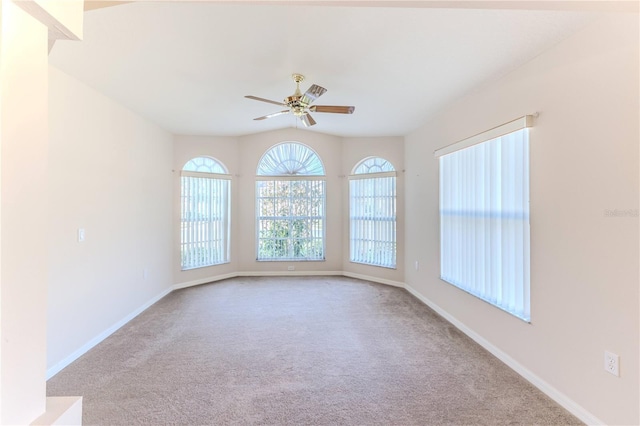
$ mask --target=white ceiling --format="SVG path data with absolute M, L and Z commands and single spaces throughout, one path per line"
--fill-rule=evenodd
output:
M 475 88 L 501 76 L 533 58 L 579 29 L 595 17 L 594 13 L 570 11 L 377 7 L 316 6 L 300 4 L 279 5 L 231 4 L 224 2 L 174 2 L 131 3 L 85 12 L 84 41 L 57 41 L 50 54 L 50 63 L 175 134 L 208 135 L 240 135 L 302 125 L 293 115 L 285 115 L 258 122 L 251 119 L 283 109 L 277 106 L 246 99 L 246 94 L 280 101 L 296 89 L 290 74 L 303 73 L 307 79 L 300 85 L 303 91 L 314 83 L 329 89 L 316 103 L 320 105 L 356 105 L 354 115 L 313 113 L 318 124 L 309 130 L 344 136 L 374 136 L 405 135 L 425 122 L 430 114 Z

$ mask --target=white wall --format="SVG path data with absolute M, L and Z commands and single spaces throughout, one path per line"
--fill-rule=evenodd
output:
M 30 422 L 45 411 L 45 389 L 44 374 L 46 288 L 48 261 L 48 229 L 46 220 L 47 202 L 46 196 L 47 174 L 47 28 L 12 2 L 2 2 L 0 58 L 1 221 L 0 332 L 0 388 L 2 392 L 0 402 L 0 424 L 20 424 Z
M 638 424 L 639 379 L 639 276 L 638 217 L 605 217 L 605 210 L 639 209 L 639 121 L 638 114 L 639 74 L 638 15 L 610 16 L 596 22 L 505 77 L 448 106 L 419 129 L 406 137 L 406 229 L 406 283 L 420 294 L 585 410 L 583 418 L 614 424 Z M 536 125 L 531 131 L 531 325 L 523 322 L 439 280 L 438 166 L 432 154 L 435 149 L 534 111 L 541 112 Z M 620 355 L 620 378 L 604 372 L 603 359 L 605 349 Z M 408 266 L 419 259 L 422 267 L 418 272 Z
M 47 324 L 48 354 L 47 367 L 51 369 L 136 310 L 170 289 L 172 282 L 172 176 L 173 140 L 172 135 L 55 68 L 49 68 L 50 177 L 49 184 L 50 208 L 48 214 L 51 237 Z M 86 241 L 80 244 L 77 239 L 78 228 L 86 229 Z

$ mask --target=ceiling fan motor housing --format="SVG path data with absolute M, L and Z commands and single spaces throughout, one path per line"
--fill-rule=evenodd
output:
M 289 96 L 284 99 L 284 103 L 289 106 L 294 115 L 298 117 L 307 113 L 308 104 L 302 101 L 302 94 L 299 87 L 300 82 L 304 81 L 304 76 L 300 74 L 296 74 L 292 74 L 292 78 L 296 84 L 296 89 L 293 95 Z
M 294 115 L 299 116 L 305 114 L 307 109 L 308 105 L 302 101 L 302 96 L 300 95 L 296 96 L 295 94 L 284 99 L 284 103 L 290 108 Z

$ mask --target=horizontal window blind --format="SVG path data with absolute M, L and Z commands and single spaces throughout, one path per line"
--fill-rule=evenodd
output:
M 529 210 L 529 130 L 522 129 L 440 156 L 441 278 L 450 283 L 526 321 L 530 321 L 530 245 Z

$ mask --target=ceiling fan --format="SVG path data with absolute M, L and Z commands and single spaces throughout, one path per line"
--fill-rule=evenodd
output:
M 296 85 L 296 89 L 293 95 L 286 97 L 282 102 L 274 101 L 250 95 L 245 96 L 245 98 L 287 107 L 288 109 L 253 119 L 256 120 L 262 120 L 290 113 L 301 119 L 306 128 L 314 125 L 317 123 L 308 112 L 351 114 L 355 111 L 355 106 L 338 106 L 316 105 L 310 105 L 328 90 L 314 83 L 303 95 L 298 84 L 304 80 L 304 76 L 300 74 L 293 74 L 292 77 Z

